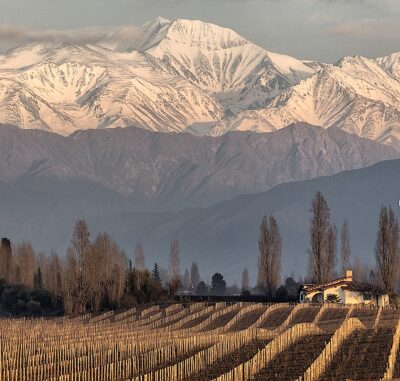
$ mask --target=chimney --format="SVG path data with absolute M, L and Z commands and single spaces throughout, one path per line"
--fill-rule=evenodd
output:
M 353 280 L 352 277 L 353 279 L 353 274 L 352 270 L 346 270 L 345 273 L 345 278 L 346 278 L 351 281 Z

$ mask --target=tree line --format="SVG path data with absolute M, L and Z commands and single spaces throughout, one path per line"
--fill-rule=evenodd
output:
M 37 312 L 42 309 L 57 310 L 76 315 L 87 311 L 96 312 L 111 308 L 130 307 L 137 304 L 168 300 L 178 293 L 182 295 L 248 295 L 252 292 L 265 295 L 267 299 L 277 301 L 296 300 L 299 286 L 302 281 L 309 283 L 322 283 L 338 277 L 337 266 L 341 274 L 352 268 L 354 280 L 376 284 L 389 294 L 393 294 L 399 277 L 399 225 L 391 207 L 382 206 L 379 217 L 379 224 L 374 252 L 376 265 L 372 268 L 363 263 L 357 256 L 351 261 L 349 221 L 344 220 L 340 230 L 340 245 L 338 245 L 338 228 L 331 222 L 330 209 L 323 195 L 318 191 L 311 202 L 309 227 L 308 266 L 306 279 L 296 281 L 292 275 L 281 285 L 281 263 L 283 244 L 277 221 L 274 216 L 264 216 L 259 227 L 259 237 L 258 274 L 256 287 L 251 289 L 248 268 L 243 270 L 240 288 L 235 285 L 228 287 L 222 274 L 215 272 L 209 285 L 202 279 L 196 261 L 181 273 L 181 248 L 178 240 L 172 240 L 170 245 L 168 270 L 155 263 L 151 271 L 146 268 L 144 248 L 142 242 L 137 242 L 132 261 L 108 233 L 100 233 L 92 239 L 85 220 L 77 221 L 66 256 L 59 256 L 55 251 L 48 255 L 36 252 L 28 241 L 13 246 L 7 238 L 2 239 L 0 250 L 0 304 L 15 312 Z
M 89 230 L 85 220 L 79 220 L 75 226 L 72 239 L 65 257 L 60 257 L 55 251 L 48 255 L 41 253 L 37 253 L 29 242 L 24 242 L 13 247 L 7 238 L 3 238 L 0 250 L 0 291 L 2 306 L 12 312 L 34 312 L 31 307 L 33 303 L 37 312 L 44 308 L 53 311 L 62 311 L 68 314 L 78 315 L 87 311 L 95 312 L 110 308 L 129 307 L 137 303 L 143 303 L 162 300 L 168 297 L 166 292 L 161 286 L 140 263 L 140 252 L 137 259 L 138 269 L 133 268 L 125 253 L 107 233 L 100 233 L 92 241 Z
M 399 224 L 392 207 L 382 206 L 379 215 L 379 223 L 374 251 L 375 257 L 375 268 L 370 267 L 362 263 L 359 257 L 355 257 L 351 262 L 350 232 L 348 219 L 344 220 L 340 230 L 340 251 L 338 260 L 338 229 L 331 221 L 330 210 L 326 200 L 321 192 L 317 192 L 312 201 L 310 211 L 311 215 L 309 223 L 309 246 L 307 250 L 308 260 L 307 275 L 304 283 L 320 284 L 338 278 L 337 267 L 339 261 L 341 276 L 344 276 L 346 270 L 353 269 L 353 278 L 358 281 L 375 285 L 390 295 L 394 293 L 399 277 Z M 257 284 L 267 297 L 271 299 L 276 296 L 280 283 L 282 248 L 282 241 L 276 219 L 272 216 L 265 216 L 260 224 L 259 241 L 258 274 Z
M 169 268 L 165 269 L 155 262 L 151 272 L 146 268 L 144 247 L 141 242 L 137 242 L 132 261 L 108 233 L 100 233 L 92 240 L 86 220 L 79 220 L 75 225 L 71 242 L 67 250 L 66 256 L 60 256 L 54 251 L 48 255 L 36 251 L 28 241 L 13 246 L 8 238 L 3 238 L 0 248 L 0 314 L 2 309 L 16 313 L 37 313 L 57 311 L 72 315 L 78 315 L 89 311 L 95 313 L 105 309 L 128 308 L 138 304 L 165 301 L 174 297 L 177 292 L 189 292 L 204 295 L 224 295 L 227 289 L 226 282 L 221 274 L 215 273 L 212 278 L 211 284 L 207 285 L 201 278 L 197 263 L 193 261 L 190 270 L 186 269 L 182 276 L 180 269 L 181 248 L 178 240 L 171 240 L 169 259 Z

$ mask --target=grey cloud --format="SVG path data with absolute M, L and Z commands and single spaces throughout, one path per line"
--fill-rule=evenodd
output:
M 94 27 L 69 30 L 56 30 L 42 29 L 44 30 L 12 25 L 0 25 L 0 40 L 21 44 L 33 42 L 58 42 L 81 43 L 92 43 L 98 40 L 108 34 L 110 30 L 106 28 Z
M 372 5 L 376 5 L 376 2 L 373 0 L 310 0 L 310 2 L 319 3 L 326 3 L 333 4 L 342 3 L 349 4 Z M 204 0 L 211 2 L 231 3 L 236 2 L 250 2 L 269 3 L 267 2 L 274 3 L 296 3 L 302 0 Z M 155 5 L 159 4 L 163 4 L 167 2 L 172 3 L 188 3 L 198 1 L 196 0 L 138 0 L 139 3 L 149 3 Z M 385 0 L 381 0 L 383 4 L 384 1 Z
M 383 39 L 381 40 L 390 39 L 398 39 L 400 31 L 400 17 L 394 17 L 390 18 L 370 19 L 362 19 L 351 22 L 339 24 L 332 27 L 327 30 L 327 34 L 338 37 L 370 39 Z

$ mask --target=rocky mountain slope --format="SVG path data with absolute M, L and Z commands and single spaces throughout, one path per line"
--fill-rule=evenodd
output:
M 327 128 L 334 127 L 370 139 L 400 147 L 400 55 L 396 53 L 373 60 L 362 57 L 344 57 L 333 65 L 301 60 L 270 52 L 254 44 L 230 29 L 197 20 L 169 20 L 158 18 L 139 27 L 126 27 L 109 33 L 92 45 L 50 44 L 31 44 L 0 55 L 0 122 L 11 124 L 24 128 L 39 128 L 67 135 L 78 129 L 94 129 L 135 125 L 150 130 L 179 132 L 187 130 L 196 134 L 220 135 L 233 130 L 261 132 L 274 131 L 295 122 L 305 122 Z
M 220 119 L 223 114 L 223 109 L 214 98 L 184 79 L 153 68 L 143 54 L 138 52 L 124 53 L 115 52 L 96 46 L 75 46 L 59 44 L 42 45 L 34 44 L 9 53 L 0 59 L 0 121 L 24 128 L 38 128 L 67 135 L 78 129 L 114 127 L 123 127 L 135 124 L 151 130 L 164 131 L 182 131 L 194 122 L 201 123 Z
M 400 53 L 398 52 L 385 57 L 382 57 L 375 60 L 376 63 L 384 69 L 390 73 L 396 78 L 400 80 Z
M 283 239 L 282 273 L 287 276 L 293 272 L 297 275 L 305 275 L 307 267 L 307 251 L 309 240 L 308 233 L 311 201 L 316 191 L 321 191 L 326 198 L 331 211 L 332 220 L 339 228 L 346 217 L 349 221 L 352 258 L 359 256 L 364 263 L 374 264 L 374 247 L 378 225 L 378 216 L 381 205 L 391 205 L 399 218 L 400 180 L 398 174 L 400 170 L 400 160 L 382 162 L 368 168 L 342 172 L 336 175 L 298 182 L 282 184 L 266 192 L 257 194 L 240 196 L 230 201 L 219 203 L 208 208 L 186 210 L 176 213 L 151 214 L 119 213 L 104 219 L 91 218 L 90 222 L 95 230 L 108 230 L 129 248 L 133 246 L 137 239 L 143 240 L 151 263 L 157 258 L 167 264 L 168 243 L 172 236 L 179 239 L 182 244 L 183 265 L 189 265 L 192 259 L 197 260 L 203 273 L 210 274 L 220 270 L 231 281 L 239 279 L 243 268 L 247 267 L 250 271 L 252 283 L 256 281 L 259 225 L 263 215 L 273 214 L 277 219 Z
M 163 20 L 160 24 L 160 28 L 154 33 L 146 33 L 149 37 L 139 48 L 155 58 L 155 62 L 163 69 L 186 79 L 217 98 L 230 111 L 235 112 L 242 109 L 256 107 L 279 94 L 283 90 L 295 84 L 311 75 L 319 68 L 319 64 L 312 62 L 304 62 L 291 57 L 266 51 L 229 29 L 197 20 L 193 21 L 179 19 L 168 23 Z M 152 23 L 144 25 L 145 30 L 149 29 L 155 30 Z
M 294 122 L 303 121 L 328 128 L 335 127 L 360 136 L 400 147 L 400 81 L 395 77 L 396 69 L 393 59 L 381 60 L 381 67 L 377 63 L 363 57 L 345 57 L 334 65 L 326 67 L 314 75 L 285 91 L 269 102 L 267 106 L 261 110 L 245 111 L 237 115 L 222 121 L 209 133 L 213 135 L 219 135 L 233 130 L 268 131 L 274 131 Z
M 135 125 L 158 131 L 182 131 L 193 124 L 206 126 L 223 118 L 224 114 L 262 103 L 316 71 L 319 64 L 304 61 L 268 52 L 246 40 L 231 30 L 199 21 L 157 19 L 131 31 L 120 30 L 104 37 L 94 45 L 48 44 L 31 44 L 0 55 L 0 122 L 12 124 L 24 128 L 39 128 L 67 135 L 78 129 L 100 128 Z
M 24 130 L 0 125 L 0 179 L 8 184 L 16 184 L 21 181 L 43 183 L 43 193 L 48 192 L 49 184 L 55 181 L 78 184 L 85 181 L 117 193 L 126 198 L 130 208 L 145 210 L 179 209 L 184 207 L 205 206 L 243 194 L 261 192 L 281 183 L 302 180 L 336 173 L 345 170 L 365 167 L 380 161 L 400 157 L 399 152 L 389 147 L 334 129 L 325 130 L 321 128 L 299 123 L 272 133 L 235 132 L 218 137 L 197 137 L 187 133 L 174 134 L 156 133 L 137 128 L 126 128 L 80 131 L 68 137 L 37 130 Z
M 400 160 L 382 162 L 368 168 L 342 172 L 336 175 L 304 181 L 283 184 L 263 193 L 242 196 L 204 208 L 192 208 L 174 212 L 138 212 L 131 209 L 129 199 L 86 179 L 67 182 L 55 179 L 47 180 L 31 175 L 24 176 L 16 183 L 0 182 L 0 232 L 15 241 L 23 239 L 30 240 L 37 248 L 48 250 L 53 248 L 63 253 L 70 241 L 73 225 L 77 218 L 86 218 L 93 234 L 107 230 L 126 250 L 131 255 L 138 240 L 143 242 L 146 255 L 146 263 L 149 267 L 156 261 L 167 267 L 170 239 L 179 239 L 182 247 L 182 267 L 189 266 L 194 259 L 198 262 L 203 276 L 207 278 L 216 271 L 222 272 L 229 281 L 238 280 L 244 267 L 249 269 L 252 282 L 255 281 L 258 250 L 258 227 L 263 214 L 274 214 L 277 218 L 283 238 L 283 275 L 289 275 L 292 271 L 299 275 L 304 274 L 307 264 L 308 227 L 310 203 L 316 191 L 322 191 L 329 204 L 333 221 L 339 226 L 345 217 L 349 219 L 352 255 L 373 263 L 373 247 L 376 236 L 378 212 L 382 204 L 392 205 L 398 215 L 398 202 L 400 191 Z

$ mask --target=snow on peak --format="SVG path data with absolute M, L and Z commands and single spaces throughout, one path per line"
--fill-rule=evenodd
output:
M 161 16 L 156 17 L 155 19 L 148 22 L 146 23 L 151 24 L 157 24 L 162 25 L 169 24 L 171 22 L 170 20 L 165 18 Z
M 181 44 L 191 47 L 197 47 L 202 49 L 211 50 L 227 49 L 238 46 L 241 46 L 249 42 L 230 29 L 222 27 L 209 23 L 198 20 L 177 19 L 171 23 L 165 36 L 165 39 L 169 40 L 170 43 Z
M 247 40 L 230 29 L 197 20 L 177 19 L 164 27 L 160 33 L 154 35 L 150 48 L 146 50 L 147 54 L 155 59 L 159 66 L 170 73 L 178 74 L 202 89 L 215 95 L 227 109 L 236 112 L 251 107 L 257 107 L 287 88 L 312 75 L 318 69 L 297 59 L 283 55 L 269 52 Z
M 84 95 L 97 85 L 107 80 L 107 74 L 105 68 L 68 62 L 58 65 L 52 62 L 45 61 L 28 69 L 20 74 L 18 80 L 34 93 L 47 101 L 56 104 L 74 102 Z
M 387 71 L 392 75 L 399 80 L 400 80 L 400 52 L 396 52 L 388 56 L 379 58 L 374 61 L 381 67 Z
M 141 26 L 138 27 L 134 26 L 128 26 L 112 31 L 98 42 L 99 45 L 109 49 L 123 52 L 133 50 L 144 51 L 150 48 L 159 42 L 165 36 L 167 29 L 171 23 L 171 21 L 161 17 L 155 19 L 147 22 Z
M 263 109 L 244 111 L 235 116 L 220 122 L 208 133 L 212 135 L 219 135 L 232 130 L 248 130 L 262 132 L 280 129 L 291 123 L 301 121 L 327 128 L 332 127 L 338 128 L 357 135 L 389 144 L 397 144 L 400 140 L 400 130 L 398 122 L 400 115 L 400 82 L 389 73 L 378 66 L 375 62 L 364 57 L 345 57 L 332 66 L 327 66 L 312 76 L 283 92 L 268 103 Z
M 249 108 L 258 108 L 277 95 L 314 73 L 317 69 L 310 64 L 287 56 L 269 52 L 245 39 L 230 29 L 197 20 L 176 19 L 172 21 L 162 18 L 157 18 L 138 27 L 129 26 L 113 31 L 93 45 L 79 45 L 67 43 L 32 44 L 0 56 L 0 72 L 7 78 L 0 85 L 0 102 L 6 102 L 0 113 L 4 114 L 7 121 L 14 122 L 26 128 L 33 125 L 52 130 L 52 124 L 61 124 L 63 134 L 79 128 L 91 128 L 134 124 L 153 129 L 181 131 L 194 123 L 209 123 L 219 121 L 225 112 L 236 113 Z M 11 94 L 14 104 L 10 105 Z
M 60 124 L 62 134 L 80 128 L 96 128 L 137 125 L 150 129 L 166 131 L 181 131 L 191 126 L 195 130 L 205 130 L 215 123 L 209 134 L 217 135 L 232 130 L 270 131 L 281 128 L 293 122 L 302 121 L 325 127 L 334 126 L 361 136 L 386 142 L 400 138 L 398 123 L 400 116 L 400 53 L 372 60 L 361 56 L 345 57 L 332 66 L 301 60 L 285 55 L 270 52 L 254 44 L 230 29 L 198 20 L 177 19 L 172 21 L 159 17 L 138 27 L 128 26 L 112 32 L 92 46 L 62 43 L 31 44 L 0 56 L 0 116 L 5 121 L 26 127 L 35 126 L 53 130 L 55 124 Z
M 284 74 L 292 74 L 298 72 L 303 79 L 313 74 L 316 70 L 312 67 L 312 63 L 308 64 L 293 57 L 286 55 L 276 53 L 268 52 L 268 56 L 272 62 L 279 71 Z
M 356 73 L 357 71 L 361 72 L 367 70 L 377 71 L 379 69 L 374 61 L 362 56 L 359 55 L 355 56 L 346 56 L 337 61 L 333 66 L 337 67 L 344 71 Z

